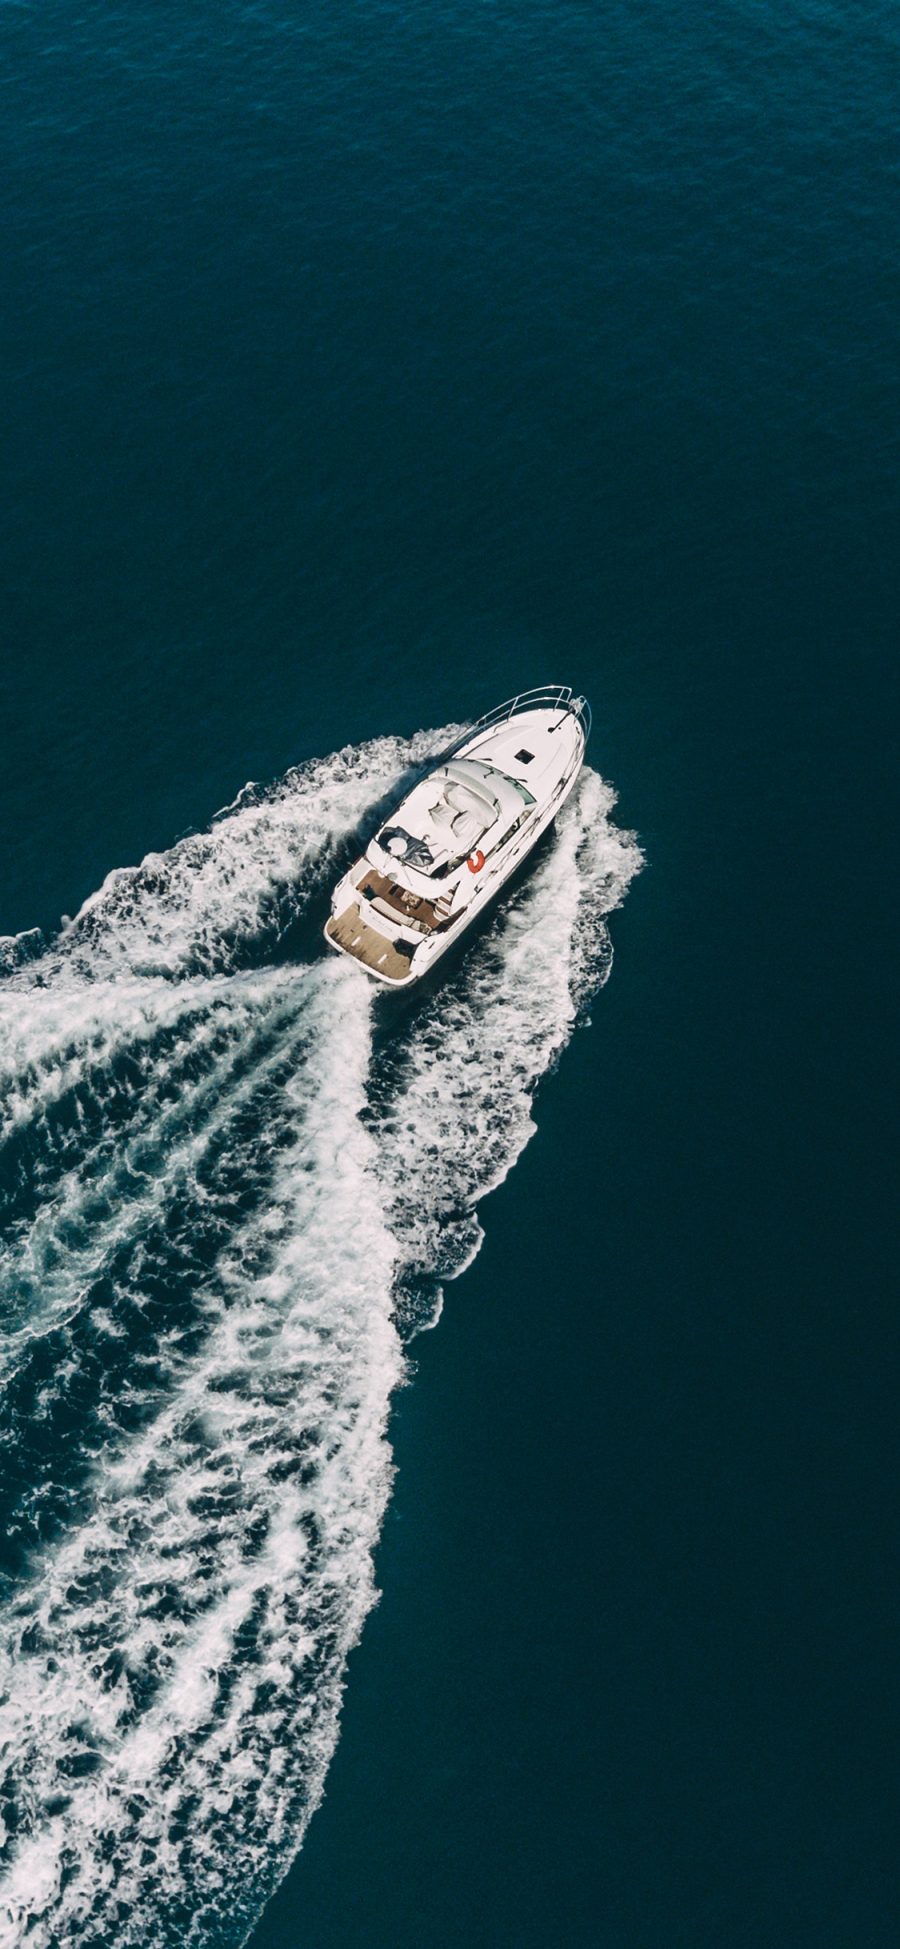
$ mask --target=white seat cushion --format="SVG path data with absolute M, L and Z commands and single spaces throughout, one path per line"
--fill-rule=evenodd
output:
M 461 847 L 469 848 L 482 836 L 484 829 L 484 820 L 468 811 L 460 811 L 452 819 L 452 829 L 454 837 Z
M 455 815 L 452 807 L 443 800 L 430 809 L 430 823 L 434 829 L 449 831 L 453 828 Z
M 445 788 L 445 800 L 458 812 L 465 812 L 479 818 L 483 826 L 491 822 L 491 808 L 479 795 L 472 791 L 464 784 L 452 781 Z

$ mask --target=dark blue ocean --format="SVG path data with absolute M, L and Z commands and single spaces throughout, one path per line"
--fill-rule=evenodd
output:
M 7 1949 L 757 1949 L 885 1949 L 898 1941 L 897 1332 L 888 1158 L 894 1009 L 891 726 L 900 595 L 898 309 L 900 25 L 888 1 L 650 0 L 217 0 L 10 0 L 0 9 L 3 460 L 0 832 L 0 1944 Z M 320 944 L 331 885 L 389 796 L 456 726 L 529 684 L 572 683 L 594 706 L 589 765 L 552 838 L 442 982 L 398 1011 Z

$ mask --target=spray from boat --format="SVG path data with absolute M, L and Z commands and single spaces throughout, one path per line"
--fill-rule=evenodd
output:
M 357 831 L 452 739 L 446 731 L 372 742 L 298 768 L 269 789 L 250 788 L 203 833 L 110 878 L 55 940 L 12 945 L 0 989 L 0 1132 L 4 1194 L 0 1284 L 5 1359 L 0 1367 L 0 1497 L 5 1548 L 0 1572 L 1 1944 L 51 1949 L 62 1940 L 239 1944 L 301 1842 L 336 1742 L 346 1660 L 374 1597 L 372 1557 L 390 1488 L 389 1403 L 403 1369 L 403 1337 L 435 1320 L 442 1288 L 478 1251 L 482 1199 L 514 1165 L 533 1129 L 532 1098 L 611 964 L 607 920 L 641 863 L 636 841 L 612 823 L 613 791 L 583 769 L 546 851 L 507 892 L 466 958 L 387 1035 L 377 1033 L 378 993 L 345 958 L 284 959 L 286 935 L 312 948 L 329 888 Z

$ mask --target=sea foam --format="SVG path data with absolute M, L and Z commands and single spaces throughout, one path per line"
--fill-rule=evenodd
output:
M 402 1336 L 436 1319 L 442 1287 L 479 1249 L 479 1202 L 510 1171 L 533 1129 L 532 1098 L 611 963 L 606 921 L 641 862 L 635 839 L 612 825 L 612 791 L 586 770 L 554 833 L 445 981 L 397 1023 L 356 969 L 314 952 L 329 882 L 356 829 L 449 735 L 377 740 L 298 769 L 265 792 L 251 787 L 202 834 L 109 879 L 55 939 L 10 950 L 0 993 L 0 1130 L 5 1219 L 0 1246 L 0 1495 L 7 1545 L 0 1588 L 0 1944 L 240 1942 L 303 1838 L 336 1741 L 346 1658 L 375 1596 L 371 1561 L 390 1486 L 389 1405 L 403 1370 Z M 300 960 L 282 958 L 285 930 L 299 933 Z

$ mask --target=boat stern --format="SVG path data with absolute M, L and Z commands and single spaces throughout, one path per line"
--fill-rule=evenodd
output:
M 352 902 L 340 912 L 333 913 L 325 925 L 324 936 L 330 947 L 354 960 L 374 979 L 392 987 L 405 986 L 415 980 L 420 971 L 412 965 L 419 943 L 407 941 L 398 933 L 392 937 L 372 924 L 368 915 L 364 916 L 356 902 Z
M 378 884 L 377 877 L 365 858 L 358 861 L 342 879 L 333 893 L 331 914 L 323 929 L 328 946 L 356 961 L 373 979 L 390 986 L 406 986 L 421 972 L 413 963 L 424 938 L 398 914 L 374 896 L 372 883 Z

